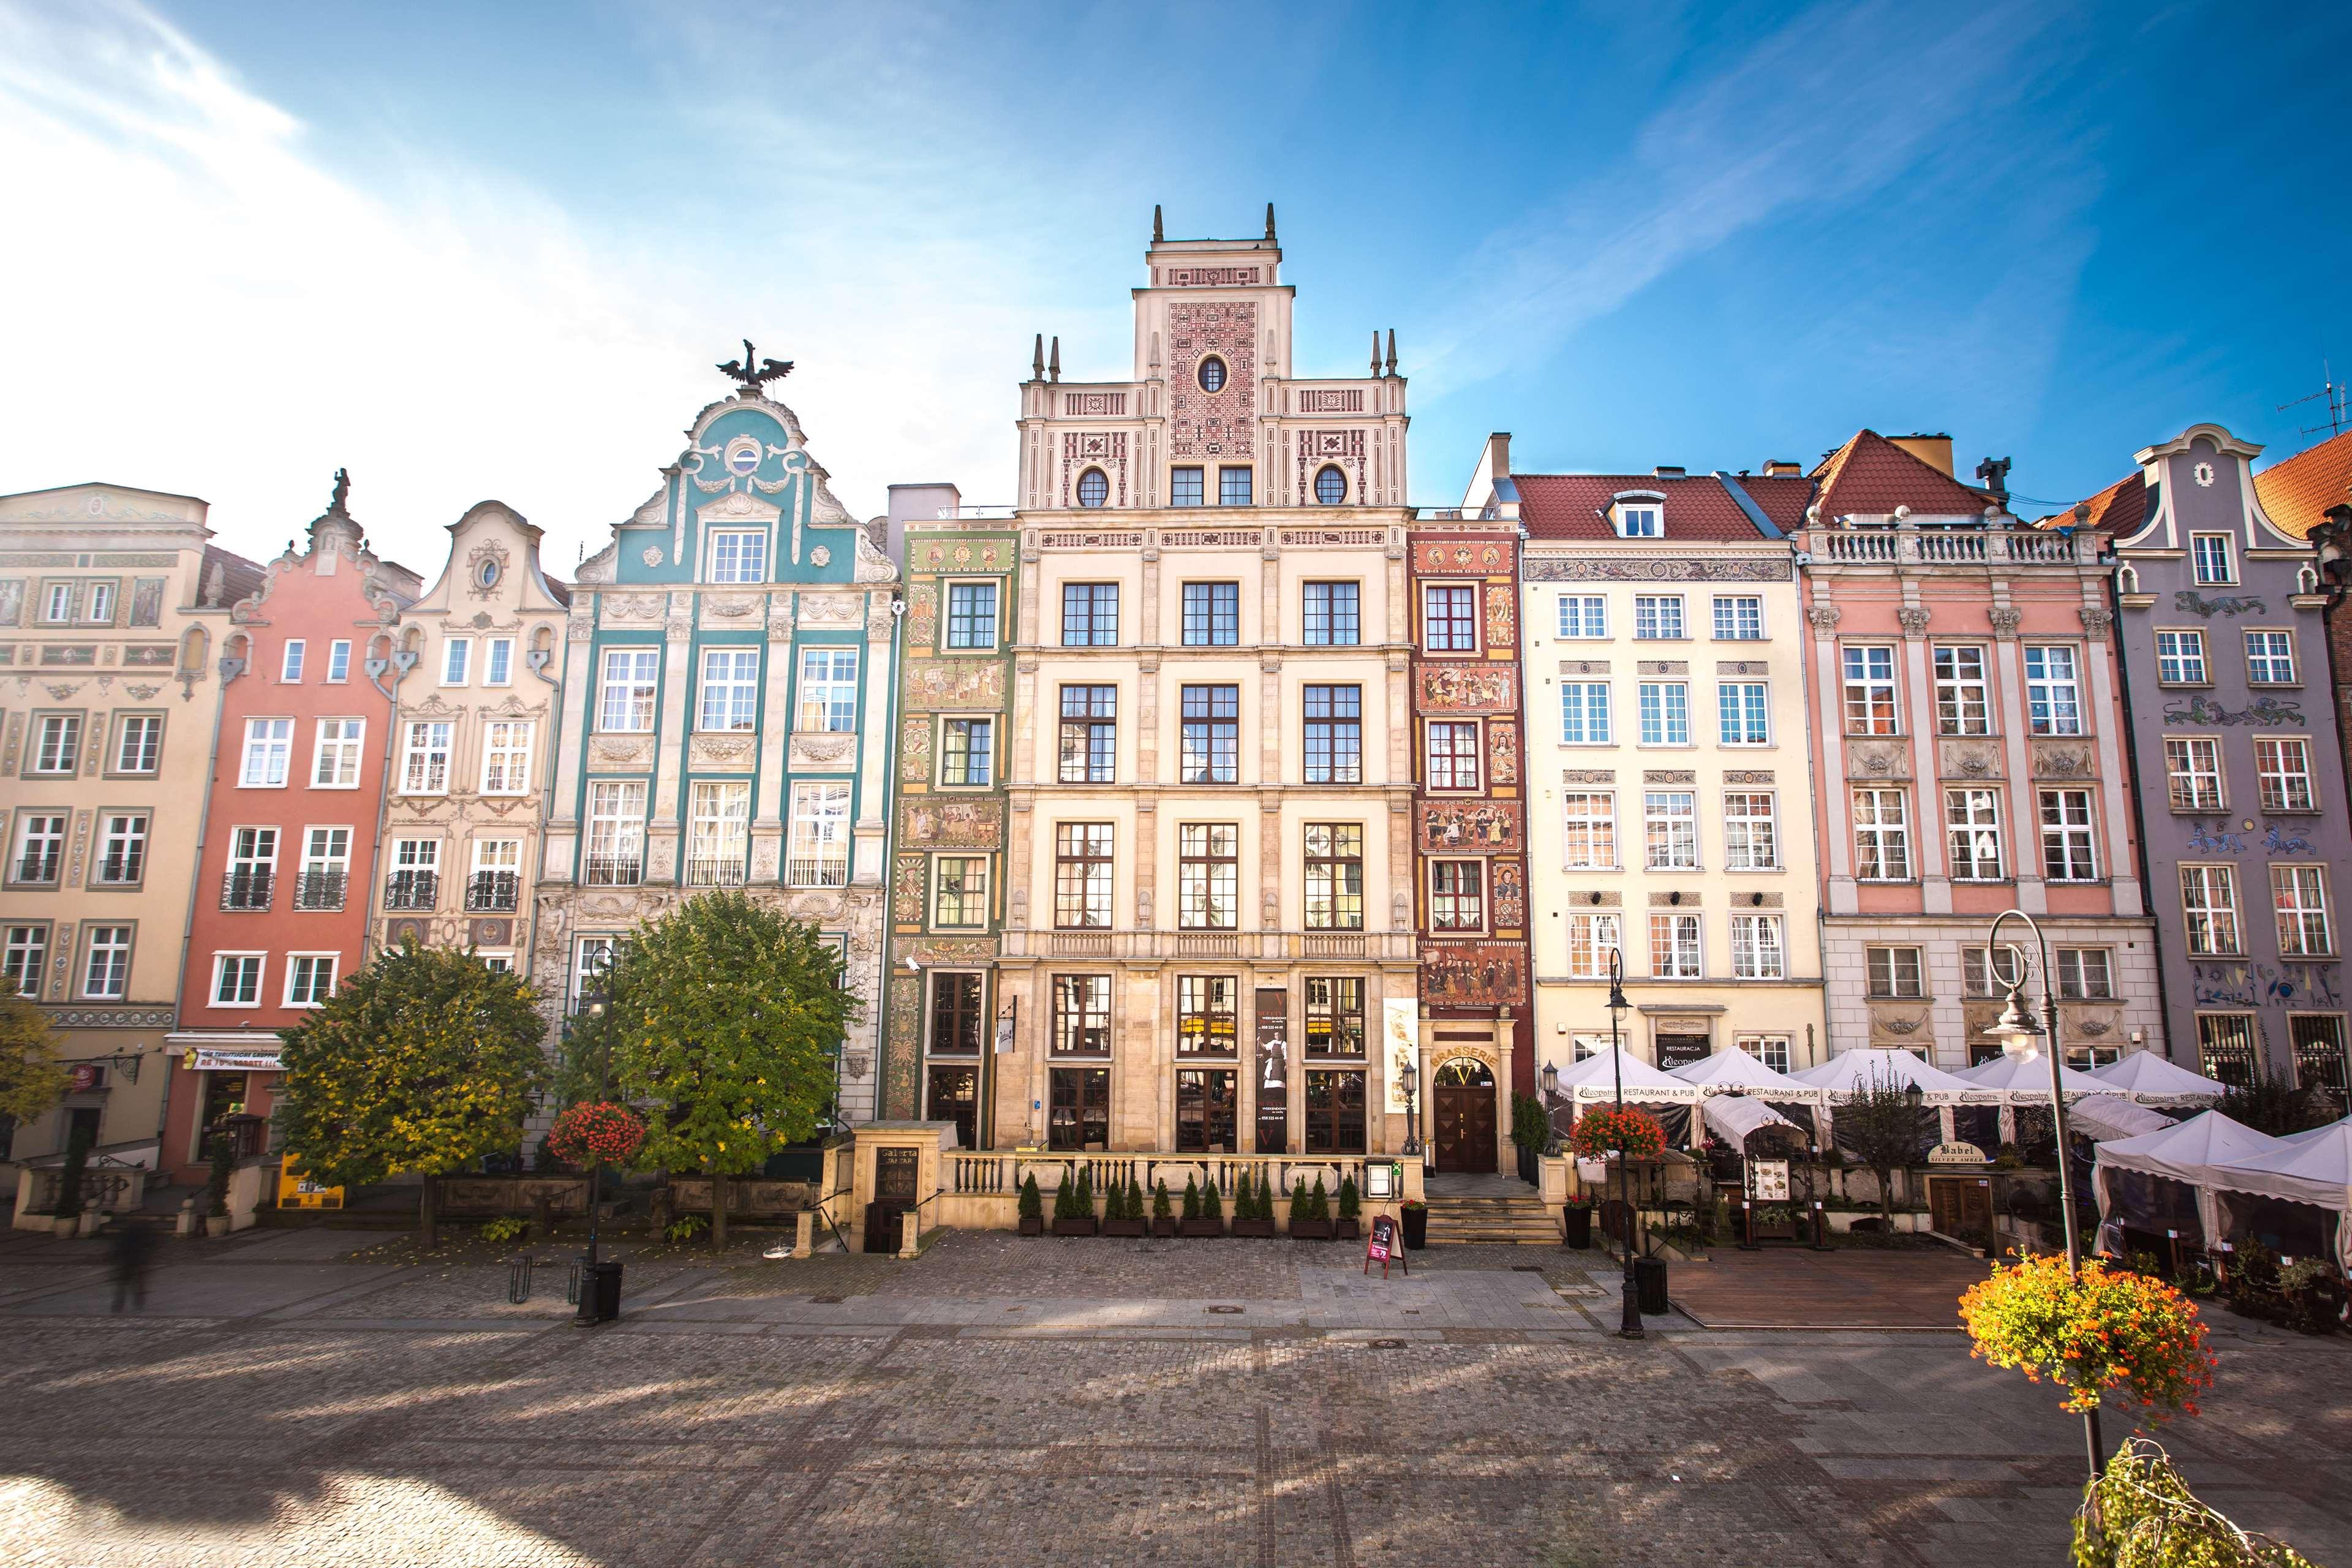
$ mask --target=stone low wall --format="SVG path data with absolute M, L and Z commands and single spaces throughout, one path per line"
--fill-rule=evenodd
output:
M 442 1176 L 436 1198 L 436 1217 L 449 1219 L 490 1218 L 502 1215 L 530 1216 L 543 1196 L 556 1215 L 563 1216 L 585 1215 L 589 1184 L 587 1176 L 527 1174 Z
M 816 1184 L 804 1182 L 728 1177 L 727 1211 L 730 1220 L 759 1221 L 764 1219 L 785 1219 L 815 1205 L 822 1194 Z M 673 1214 L 711 1214 L 713 1204 L 713 1180 L 709 1177 L 672 1176 L 667 1184 Z

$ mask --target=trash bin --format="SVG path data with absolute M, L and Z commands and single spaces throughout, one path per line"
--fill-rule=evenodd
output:
M 1403 1245 L 1408 1249 L 1418 1250 L 1425 1248 L 1428 1215 L 1425 1205 L 1408 1202 L 1401 1206 Z
M 583 1324 L 596 1324 L 616 1320 L 619 1314 L 623 1265 L 620 1261 L 605 1260 L 591 1265 L 583 1261 L 581 1267 L 581 1287 L 576 1321 Z
M 1641 1257 L 1633 1261 L 1638 1309 L 1643 1315 L 1664 1315 L 1669 1311 L 1667 1276 L 1667 1266 L 1664 1259 L 1654 1257 Z

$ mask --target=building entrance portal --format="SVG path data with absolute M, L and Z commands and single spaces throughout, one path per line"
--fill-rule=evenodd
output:
M 1494 1173 L 1496 1169 L 1496 1087 L 1491 1068 L 1475 1059 L 1457 1058 L 1443 1064 L 1435 1074 L 1433 1139 L 1436 1152 L 1436 1170 L 1441 1173 Z

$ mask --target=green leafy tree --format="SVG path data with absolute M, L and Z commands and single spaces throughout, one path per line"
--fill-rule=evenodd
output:
M 486 1154 L 516 1148 L 532 1092 L 545 1080 L 544 1026 L 533 991 L 513 973 L 490 968 L 469 952 L 419 945 L 412 939 L 384 952 L 352 976 L 302 1025 L 284 1031 L 282 1099 L 286 1147 L 303 1171 L 330 1184 L 359 1187 L 409 1173 L 423 1175 L 418 1223 L 426 1246 L 436 1240 L 435 1176 L 462 1169 Z
M 650 1129 L 640 1163 L 706 1173 L 713 1179 L 712 1245 L 726 1246 L 726 1177 L 757 1173 L 772 1152 L 812 1136 L 834 1092 L 837 1055 L 847 1026 L 860 1012 L 859 999 L 842 986 L 840 950 L 815 931 L 738 891 L 702 894 L 642 928 L 618 958 L 608 979 L 613 1077 L 619 1096 L 646 1111 Z
M 2273 1137 L 2282 1137 L 2326 1124 L 2339 1114 L 2323 1090 L 2305 1089 L 2285 1077 L 2273 1074 L 2259 1058 L 2251 1077 L 2245 1083 L 2230 1085 L 2214 1108 L 2239 1123 Z
M 68 1074 L 56 1055 L 56 1044 L 47 1013 L 32 1001 L 0 984 L 0 1123 L 25 1124 L 40 1118 L 56 1106 L 65 1092 Z

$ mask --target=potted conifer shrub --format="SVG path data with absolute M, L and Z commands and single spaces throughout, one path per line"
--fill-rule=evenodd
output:
M 1140 1237 L 1146 1234 L 1147 1222 L 1144 1215 L 1142 1190 L 1131 1174 L 1124 1184 L 1115 1178 L 1109 1188 L 1106 1212 L 1102 1226 L 1102 1234 L 1114 1237 Z
M 1082 1167 L 1075 1181 L 1066 1166 L 1055 1200 L 1053 1233 L 1057 1237 L 1090 1237 L 1097 1234 L 1097 1220 L 1093 1209 L 1090 1180 Z
M 1041 1236 L 1044 1230 L 1042 1197 L 1034 1171 L 1025 1177 L 1018 1195 L 1019 1234 L 1024 1236 Z
M 1400 1204 L 1403 1246 L 1408 1249 L 1418 1250 L 1425 1247 L 1428 1213 L 1425 1201 L 1418 1199 L 1405 1199 Z
M 1152 1236 L 1170 1239 L 1178 1234 L 1177 1221 L 1171 1214 L 1171 1199 L 1164 1178 L 1155 1180 L 1150 1224 Z
M 1188 1237 L 1216 1237 L 1224 1235 L 1222 1198 L 1214 1182 L 1198 1183 L 1188 1177 L 1185 1205 L 1186 1213 L 1181 1224 L 1181 1234 Z
M 1232 1233 L 1236 1237 L 1271 1237 L 1276 1234 L 1270 1195 L 1270 1178 L 1265 1175 L 1265 1168 L 1262 1166 L 1255 1180 L 1245 1171 L 1235 1197 Z
M 1336 1238 L 1352 1240 L 1360 1238 L 1360 1211 L 1361 1196 L 1350 1173 L 1342 1176 L 1337 1201 L 1337 1216 L 1334 1222 L 1334 1234 Z
M 1310 1194 L 1303 1177 L 1297 1181 L 1293 1190 L 1290 1220 L 1290 1235 L 1296 1240 L 1329 1240 L 1332 1235 L 1328 1194 L 1320 1173 Z
M 215 1131 L 209 1156 L 208 1205 L 205 1225 L 206 1236 L 217 1237 L 230 1233 L 232 1216 L 229 1205 L 229 1192 L 236 1161 L 236 1142 L 227 1127 L 224 1125 Z

